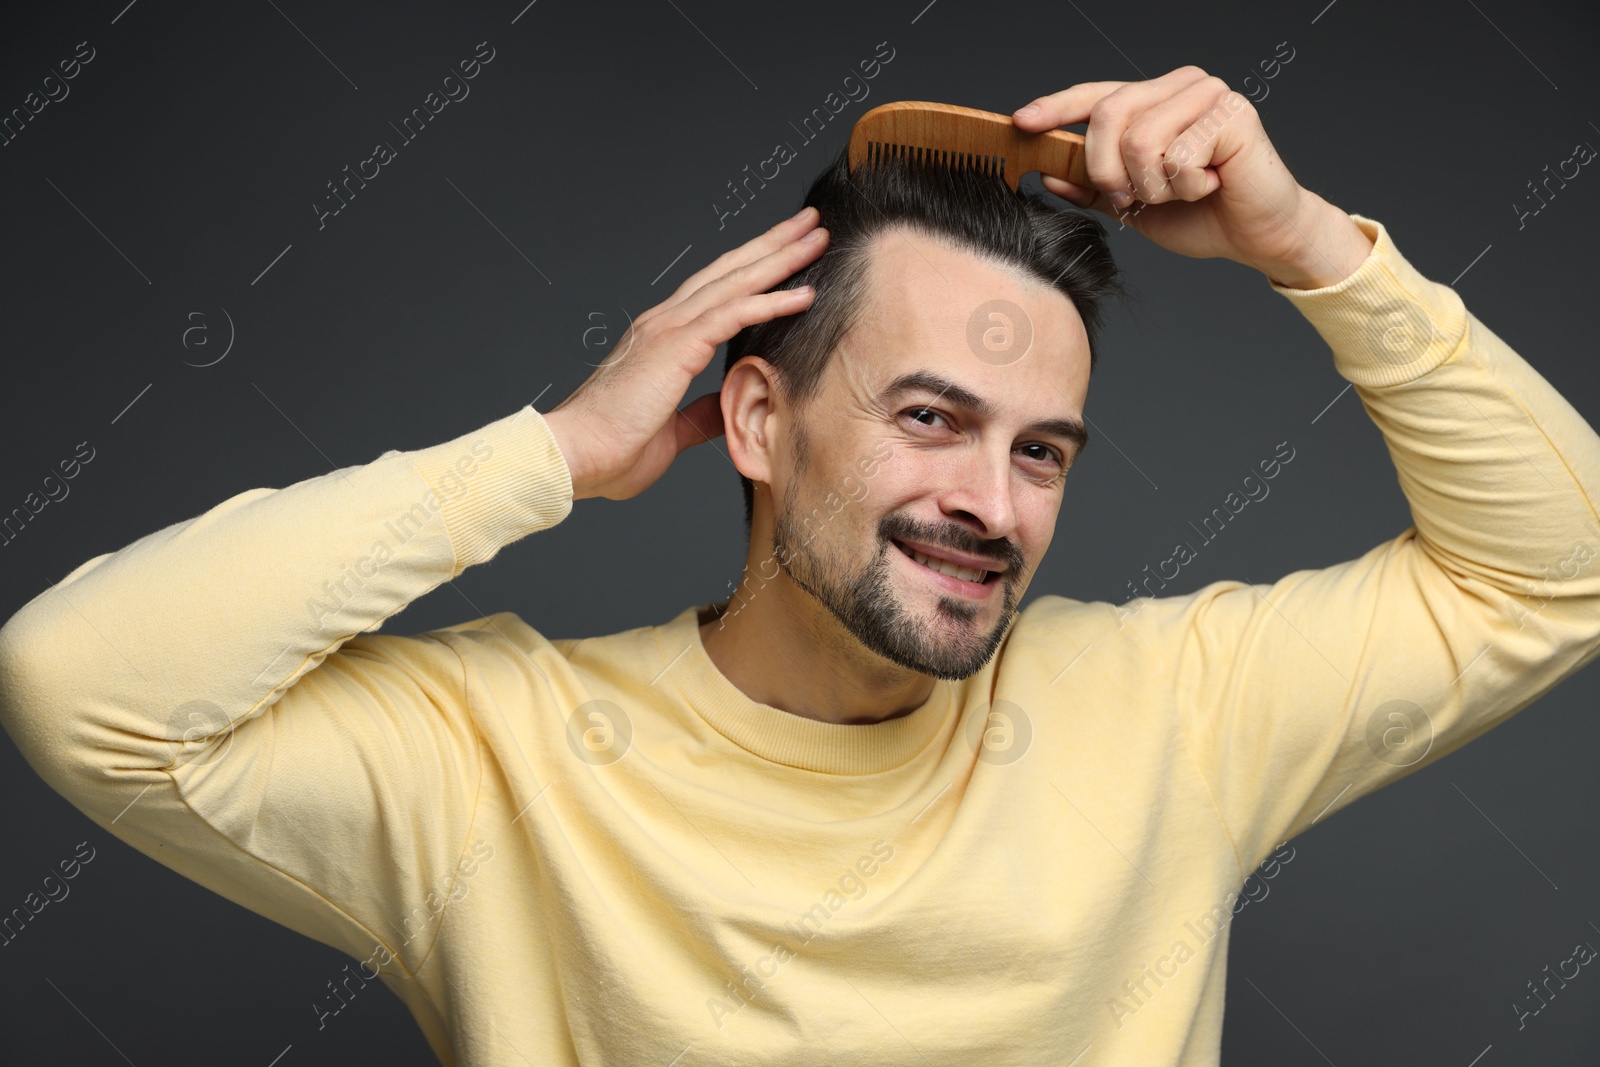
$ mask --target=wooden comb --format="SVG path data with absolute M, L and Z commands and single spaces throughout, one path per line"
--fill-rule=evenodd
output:
M 848 146 L 848 167 L 852 172 L 863 162 L 897 158 L 936 163 L 999 175 L 1014 192 L 1022 175 L 1036 170 L 1087 187 L 1092 186 L 1086 169 L 1085 136 L 1064 130 L 1030 133 L 1017 129 L 1009 116 L 957 105 L 917 101 L 898 101 L 882 104 L 863 114 L 853 127 Z

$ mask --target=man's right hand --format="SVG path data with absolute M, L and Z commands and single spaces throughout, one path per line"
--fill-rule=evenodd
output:
M 798 312 L 809 306 L 815 294 L 810 287 L 767 292 L 819 256 L 827 244 L 827 231 L 816 225 L 817 209 L 811 207 L 720 257 L 686 280 L 670 298 L 640 315 L 617 344 L 615 351 L 575 392 L 544 416 L 570 468 L 575 499 L 600 495 L 617 501 L 637 495 L 657 480 L 682 450 L 723 433 L 719 391 L 704 395 L 678 410 L 691 382 L 707 366 L 718 347 L 749 325 Z

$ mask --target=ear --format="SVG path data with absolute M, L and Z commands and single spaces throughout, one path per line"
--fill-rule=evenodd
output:
M 776 390 L 776 370 L 759 356 L 747 355 L 737 361 L 725 375 L 720 392 L 720 403 L 729 457 L 738 471 L 753 482 L 771 484 Z

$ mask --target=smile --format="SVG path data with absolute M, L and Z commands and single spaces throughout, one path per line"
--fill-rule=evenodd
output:
M 939 584 L 952 591 L 971 596 L 985 596 L 990 587 L 998 584 L 999 572 L 962 566 L 949 561 L 933 557 L 895 541 L 893 543 L 901 555 L 917 564 L 920 570 L 934 577 Z

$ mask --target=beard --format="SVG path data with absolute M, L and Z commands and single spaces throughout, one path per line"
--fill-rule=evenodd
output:
M 795 482 L 791 482 L 774 519 L 773 556 L 790 580 L 830 612 L 865 648 L 898 665 L 945 680 L 958 681 L 977 673 L 994 655 L 1016 615 L 1016 589 L 1023 571 L 1020 553 L 1009 543 L 984 542 L 959 528 L 928 528 L 893 513 L 883 516 L 877 527 L 878 549 L 866 563 L 854 570 L 841 554 L 820 552 L 816 546 L 817 536 L 800 531 L 795 524 Z M 937 596 L 931 620 L 910 611 L 892 584 L 890 552 L 902 551 L 890 541 L 894 538 L 907 538 L 932 545 L 941 545 L 1003 561 L 1008 567 L 996 580 L 1003 584 L 1000 618 L 987 632 L 976 629 L 976 620 L 986 606 L 941 593 Z

